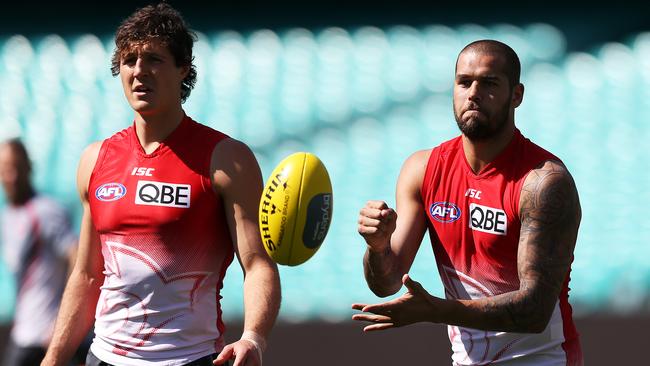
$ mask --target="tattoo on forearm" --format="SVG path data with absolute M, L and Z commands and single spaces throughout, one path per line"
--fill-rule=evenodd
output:
M 369 286 L 375 293 L 380 292 L 388 292 L 397 275 L 400 278 L 399 274 L 396 274 L 395 267 L 395 258 L 391 256 L 391 250 L 389 245 L 383 252 L 378 253 L 367 250 L 364 257 L 364 269 L 366 280 Z

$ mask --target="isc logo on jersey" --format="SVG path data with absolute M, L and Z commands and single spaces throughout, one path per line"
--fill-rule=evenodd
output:
M 176 184 L 163 182 L 147 181 L 138 181 L 137 187 L 137 191 L 135 199 L 135 204 L 183 208 L 189 208 L 190 206 L 191 186 L 187 184 Z
M 95 194 L 96 198 L 101 201 L 108 202 L 118 200 L 126 195 L 126 188 L 123 184 L 117 183 L 111 182 L 113 183 L 107 183 L 103 184 L 96 189 Z
M 470 206 L 470 227 L 474 230 L 499 235 L 507 235 L 507 217 L 505 211 L 498 209 L 472 203 Z
M 453 203 L 449 202 L 435 202 L 430 207 L 430 214 L 433 219 L 439 222 L 444 223 L 449 223 L 453 222 L 457 220 L 461 217 L 461 211 L 459 207 Z

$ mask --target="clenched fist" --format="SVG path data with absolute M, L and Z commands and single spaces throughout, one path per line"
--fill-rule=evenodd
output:
M 397 213 L 383 201 L 368 201 L 364 207 L 360 211 L 358 223 L 358 231 L 364 238 L 370 250 L 377 252 L 383 252 L 390 244 L 390 238 L 396 227 Z

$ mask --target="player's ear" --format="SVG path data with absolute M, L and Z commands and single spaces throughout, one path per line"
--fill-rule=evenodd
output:
M 190 65 L 184 65 L 180 67 L 180 69 L 182 80 L 184 80 L 188 75 L 190 71 Z
M 515 108 L 517 108 L 521 104 L 523 100 L 524 90 L 524 85 L 521 83 L 516 84 L 518 85 L 513 86 L 511 94 L 511 105 Z

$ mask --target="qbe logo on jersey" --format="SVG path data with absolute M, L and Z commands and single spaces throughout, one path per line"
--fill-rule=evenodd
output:
M 147 181 L 138 181 L 137 187 L 137 191 L 135 200 L 135 204 L 183 208 L 190 208 L 191 186 L 187 184 L 177 184 L 161 182 Z
M 471 203 L 470 206 L 470 227 L 474 230 L 499 235 L 507 235 L 507 215 L 503 210 Z

